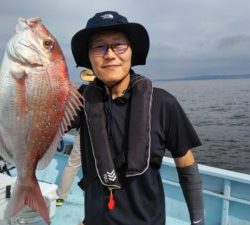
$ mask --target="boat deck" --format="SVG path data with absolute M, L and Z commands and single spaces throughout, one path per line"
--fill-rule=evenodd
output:
M 250 175 L 220 169 L 201 165 L 198 166 L 203 179 L 205 207 L 206 225 L 250 225 Z M 164 186 L 166 206 L 166 211 L 167 215 L 166 220 L 166 225 L 190 225 L 188 211 L 178 182 L 178 178 L 173 160 L 169 158 L 164 158 L 161 173 Z M 84 199 L 82 190 L 78 187 L 77 183 L 82 175 L 80 170 L 72 185 L 71 192 L 66 200 L 64 205 L 56 208 L 56 213 L 52 220 L 52 225 L 66 224 L 69 225 L 78 225 L 84 216 L 84 212 L 83 205 Z M 58 183 L 58 178 L 60 177 L 67 158 L 64 154 L 58 154 L 46 170 L 54 170 L 54 181 L 51 176 L 47 182 Z M 47 171 L 40 171 L 38 177 L 42 180 L 46 180 L 47 175 Z

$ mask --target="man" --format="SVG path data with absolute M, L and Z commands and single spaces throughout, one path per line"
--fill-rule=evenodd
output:
M 204 214 L 201 181 L 196 163 L 191 149 L 200 145 L 200 141 L 188 119 L 176 99 L 164 90 L 152 87 L 152 82 L 143 76 L 136 74 L 131 68 L 137 65 L 144 65 L 149 49 L 149 37 L 147 31 L 141 24 L 128 22 L 126 18 L 113 11 L 106 11 L 97 14 L 88 20 L 86 27 L 75 34 L 72 39 L 72 52 L 77 65 L 92 69 L 96 78 L 90 85 L 84 85 L 79 89 L 85 99 L 85 104 L 73 126 L 80 127 L 80 136 L 83 172 L 84 177 L 80 185 L 85 191 L 85 225 L 165 225 L 165 213 L 164 192 L 159 170 L 166 149 L 170 150 L 175 160 L 180 181 L 190 214 L 191 224 L 199 225 L 204 224 Z

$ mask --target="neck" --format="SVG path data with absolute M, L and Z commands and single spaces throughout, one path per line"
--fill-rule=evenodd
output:
M 114 85 L 110 87 L 109 86 L 105 86 L 108 92 L 112 97 L 112 99 L 114 99 L 123 95 L 124 91 L 129 87 L 130 81 L 130 73 L 129 73 L 120 81 L 119 81 Z

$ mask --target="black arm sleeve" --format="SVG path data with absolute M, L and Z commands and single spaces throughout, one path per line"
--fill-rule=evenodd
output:
M 177 168 L 180 184 L 182 188 L 189 212 L 191 223 L 191 225 L 203 225 L 205 224 L 204 217 L 204 207 L 202 189 L 202 181 L 199 173 L 197 164 L 195 162 L 193 165 L 182 168 Z

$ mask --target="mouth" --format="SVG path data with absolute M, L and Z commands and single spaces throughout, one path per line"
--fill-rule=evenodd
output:
M 121 66 L 116 64 L 111 64 L 109 65 L 103 65 L 102 68 L 113 68 Z

